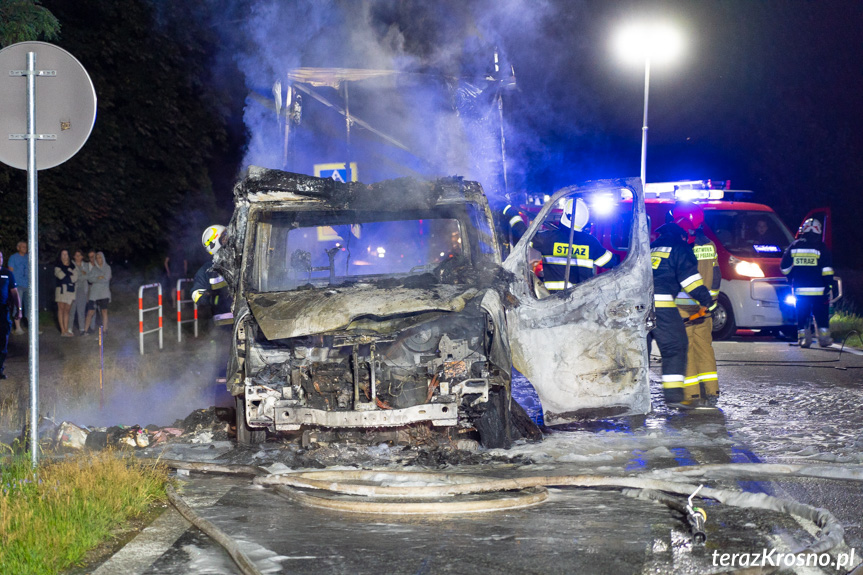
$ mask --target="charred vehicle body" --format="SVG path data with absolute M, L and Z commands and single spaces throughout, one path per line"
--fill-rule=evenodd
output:
M 426 425 L 452 434 L 477 432 L 486 447 L 507 446 L 517 435 L 511 423 L 511 411 L 519 409 L 510 395 L 512 357 L 507 321 L 522 328 L 525 337 L 516 338 L 518 358 L 529 355 L 536 328 L 563 335 L 553 324 L 574 321 L 583 302 L 572 303 L 574 289 L 545 300 L 530 299 L 531 271 L 524 249 L 517 248 L 503 266 L 487 201 L 479 184 L 451 177 L 428 182 L 405 178 L 366 186 L 253 167 L 235 189 L 235 211 L 228 228 L 229 242 L 216 255 L 215 268 L 223 274 L 234 294 L 234 343 L 228 365 L 228 390 L 237 398 L 238 438 L 243 444 L 263 441 L 265 433 L 316 428 L 365 430 Z M 600 400 L 558 399 L 554 390 L 548 404 L 571 415 L 583 404 L 586 408 L 616 406 L 620 413 L 645 412 L 646 378 L 645 316 L 638 302 L 609 297 L 613 323 L 629 322 L 642 344 L 618 335 L 594 348 L 579 370 L 596 380 L 595 368 L 613 363 L 614 376 L 625 372 L 627 383 L 599 393 Z M 633 284 L 631 297 L 651 294 L 622 269 L 602 276 L 617 275 Z M 528 357 L 519 368 L 529 377 L 546 377 Z M 608 311 L 588 303 L 590 328 Z M 628 264 L 643 263 L 637 244 Z M 570 382 L 577 369 L 553 385 Z M 556 423 L 568 416 L 551 414 Z

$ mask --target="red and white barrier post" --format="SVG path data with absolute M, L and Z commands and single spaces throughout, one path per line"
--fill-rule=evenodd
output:
M 194 337 L 198 338 L 198 307 L 196 302 L 192 299 L 190 293 L 190 299 L 182 299 L 182 285 L 185 283 L 192 283 L 194 279 L 181 279 L 177 281 L 176 289 L 177 331 L 177 341 L 182 342 L 182 324 L 192 322 L 194 322 Z M 193 318 L 182 320 L 182 303 L 193 303 Z
M 144 335 L 150 333 L 158 331 L 159 335 L 159 349 L 163 349 L 163 334 L 162 330 L 163 326 L 162 301 L 162 287 L 160 283 L 152 283 L 154 284 L 143 285 L 139 287 L 138 295 L 139 311 L 139 346 L 140 354 L 144 355 Z M 153 307 L 147 308 L 143 308 L 143 294 L 145 289 L 153 288 L 157 288 L 158 294 L 158 305 Z M 145 331 L 144 328 L 144 313 L 148 312 L 158 310 L 158 327 Z

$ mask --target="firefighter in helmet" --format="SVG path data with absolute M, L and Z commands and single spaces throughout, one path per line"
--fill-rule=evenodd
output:
M 604 248 L 596 238 L 583 230 L 589 220 L 589 211 L 586 203 L 580 198 L 569 198 L 565 202 L 559 226 L 536 234 L 532 241 L 532 247 L 542 255 L 542 266 L 545 288 L 551 292 L 561 291 L 570 286 L 587 280 L 595 274 L 595 269 L 599 267 L 610 268 L 619 264 L 619 256 Z M 568 282 L 564 282 L 567 263 L 569 267 Z
M 667 405 L 681 407 L 696 407 L 702 404 L 699 386 L 684 386 L 687 367 L 687 352 L 689 345 L 683 318 L 677 308 L 675 300 L 681 290 L 698 303 L 700 315 L 705 315 L 716 307 L 698 269 L 698 262 L 687 240 L 688 233 L 677 222 L 669 222 L 657 229 L 659 236 L 651 246 L 651 261 L 653 273 L 656 326 L 652 333 L 662 356 L 662 383 L 664 399 Z
M 822 226 L 819 220 L 809 217 L 799 228 L 795 241 L 790 244 L 783 254 L 780 266 L 782 273 L 788 276 L 796 299 L 796 307 L 799 345 L 808 348 L 811 344 L 811 333 L 808 328 L 810 316 L 814 316 L 818 329 L 818 341 L 820 346 L 827 347 L 833 343 L 830 333 L 829 322 L 829 300 L 833 283 L 832 257 L 822 240 Z
M 675 299 L 675 303 L 684 322 L 688 341 L 687 364 L 683 386 L 685 398 L 705 398 L 708 404 L 715 405 L 719 392 L 717 367 L 712 342 L 712 318 L 710 314 L 701 314 L 699 303 L 688 292 L 680 291 Z M 704 217 L 703 210 L 698 205 L 681 203 L 676 205 L 671 212 L 672 220 L 687 232 L 687 238 L 697 262 L 697 268 L 704 284 L 710 290 L 711 302 L 714 306 L 719 293 L 721 275 L 718 263 L 716 246 L 705 234 L 703 229 Z
M 227 325 L 233 323 L 233 316 L 231 312 L 231 299 L 227 289 L 227 283 L 221 275 L 213 270 L 213 258 L 199 268 L 194 277 L 192 289 L 192 298 L 196 305 L 210 305 L 213 310 L 213 318 L 216 325 Z M 212 257 L 221 249 L 227 239 L 226 227 L 219 225 L 214 225 L 206 228 L 202 236 L 202 244 Z

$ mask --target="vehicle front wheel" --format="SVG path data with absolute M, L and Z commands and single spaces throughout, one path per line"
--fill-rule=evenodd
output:
M 243 396 L 236 396 L 236 429 L 238 446 L 248 446 L 263 443 L 266 439 L 266 429 L 260 429 L 250 428 L 247 424 L 245 412 L 245 402 Z
M 736 324 L 733 311 L 730 300 L 724 293 L 720 293 L 717 300 L 717 307 L 713 312 L 713 329 L 712 334 L 713 340 L 725 340 L 732 336 L 736 331 Z

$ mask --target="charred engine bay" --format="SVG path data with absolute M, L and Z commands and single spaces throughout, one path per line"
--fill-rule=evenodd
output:
M 353 405 L 355 385 L 361 392 L 360 402 L 371 402 L 372 377 L 375 381 L 379 408 L 402 408 L 429 402 L 441 394 L 435 374 L 442 372 L 441 382 L 474 378 L 491 377 L 500 385 L 507 385 L 510 377 L 489 362 L 485 352 L 486 338 L 482 328 L 487 323 L 477 302 L 471 302 L 462 314 L 423 313 L 405 317 L 385 318 L 380 322 L 386 326 L 410 326 L 385 335 L 371 330 L 376 321 L 368 317 L 359 323 L 362 328 L 333 334 L 308 336 L 282 340 L 268 340 L 256 329 L 254 335 L 261 358 L 248 358 L 253 370 L 261 359 L 265 363 L 252 378 L 252 383 L 275 390 L 285 398 L 303 400 L 310 407 L 327 410 L 348 409 Z

